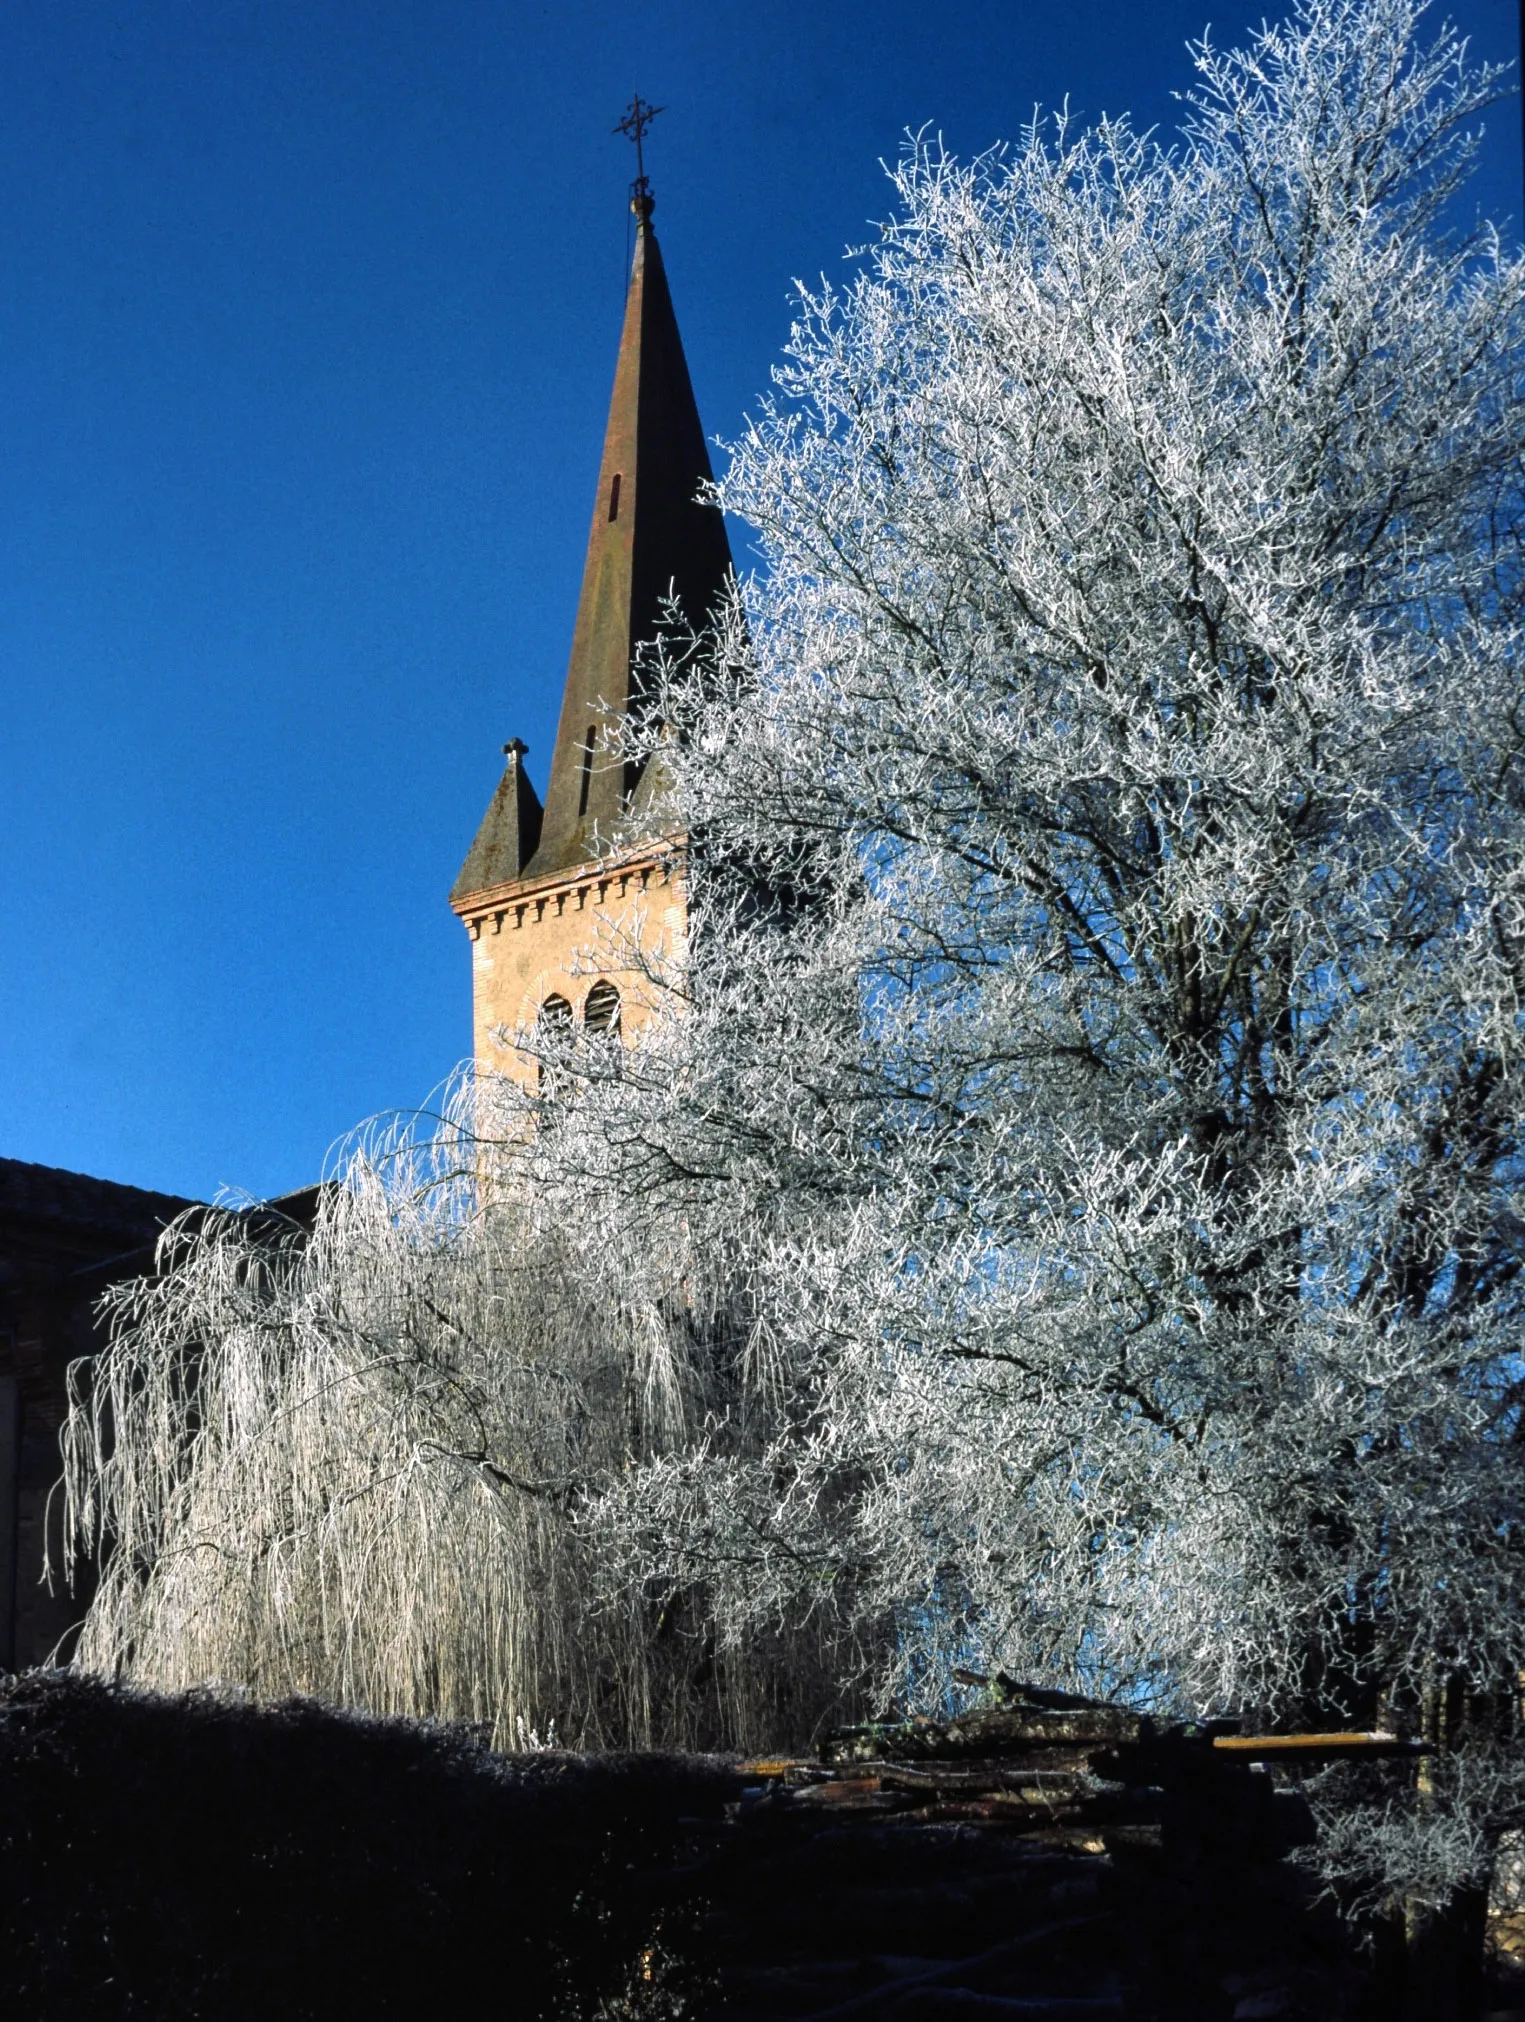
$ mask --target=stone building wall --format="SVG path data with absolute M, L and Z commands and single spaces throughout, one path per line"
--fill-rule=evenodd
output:
M 60 1565 L 61 1515 L 56 1489 L 62 1470 L 59 1434 L 66 1414 L 68 1364 L 103 1345 L 96 1303 L 109 1282 L 152 1270 L 155 1244 L 163 1228 L 194 1202 L 23 1161 L 0 1159 L 0 1670 L 17 1670 L 65 1655 L 90 1596 L 89 1568 L 75 1568 L 73 1589 L 65 1581 L 43 1582 L 45 1558 Z
M 510 1032 L 533 1030 L 547 999 L 561 996 L 581 1023 L 590 991 L 601 981 L 618 990 L 620 1031 L 629 1039 L 658 1011 L 660 994 L 642 970 L 641 952 L 657 964 L 682 959 L 686 938 L 687 902 L 681 856 L 674 847 L 664 846 L 619 862 L 584 866 L 571 873 L 509 885 L 474 896 L 463 913 L 472 944 L 475 1057 L 479 1067 L 532 1083 L 538 1068 L 532 1057 L 499 1046 L 492 1036 L 500 1026 Z

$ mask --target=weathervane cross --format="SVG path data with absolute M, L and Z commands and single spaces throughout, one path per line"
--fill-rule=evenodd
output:
M 638 196 L 649 196 L 649 184 L 644 170 L 643 153 L 643 139 L 653 120 L 665 108 L 643 101 L 636 92 L 625 116 L 612 131 L 632 139 L 636 147 L 638 172 L 633 192 Z

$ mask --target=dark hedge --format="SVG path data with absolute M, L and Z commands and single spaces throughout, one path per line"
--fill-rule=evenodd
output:
M 238 2022 L 238 2018 L 501 2016 L 590 2016 L 644 1982 L 639 1963 L 655 1936 L 673 1929 L 689 1819 L 717 1820 L 737 1781 L 724 1763 L 700 1758 L 495 1757 L 459 1731 L 342 1715 L 303 1701 L 256 1709 L 201 1695 L 158 1697 L 53 1672 L 0 1680 L 0 2014 L 48 2022 L 77 2017 Z M 676 1984 L 650 2007 L 674 2014 L 690 2005 Z

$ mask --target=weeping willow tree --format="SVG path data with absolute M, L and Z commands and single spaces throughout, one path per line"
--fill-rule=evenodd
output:
M 297 1692 L 375 1711 L 481 1722 L 503 1746 L 546 1731 L 580 1746 L 744 1746 L 793 1737 L 831 1710 L 862 1665 L 857 1645 L 825 1608 L 760 1635 L 717 1635 L 702 1586 L 668 1578 L 613 1580 L 588 1512 L 620 1477 L 702 1437 L 705 1420 L 723 1416 L 747 1342 L 743 1300 L 690 1256 L 591 1245 L 535 1209 L 511 1175 L 517 1133 L 502 1132 L 498 1153 L 476 1133 L 491 1093 L 462 1083 L 438 1117 L 370 1131 L 349 1148 L 307 1227 L 268 1209 L 195 1211 L 166 1232 L 153 1275 L 108 1293 L 111 1340 L 102 1356 L 74 1366 L 65 1444 L 68 1550 L 100 1562 L 77 1662 L 161 1690 L 227 1681 L 265 1697 Z

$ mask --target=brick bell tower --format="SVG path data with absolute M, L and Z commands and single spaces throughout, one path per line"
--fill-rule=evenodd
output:
M 601 747 L 610 726 L 642 708 L 635 653 L 657 633 L 664 599 L 674 594 L 691 623 L 704 623 L 732 566 L 722 515 L 695 498 L 711 470 L 652 217 L 654 202 L 642 168 L 631 195 L 638 230 L 561 714 L 544 806 L 527 776 L 520 740 L 505 745 L 506 770 L 449 897 L 473 944 L 474 1051 L 479 1068 L 533 1080 L 535 1061 L 491 1041 L 497 1027 L 524 1033 L 544 1021 L 633 1034 L 655 1009 L 636 954 L 681 955 L 688 927 L 683 838 L 664 822 L 657 786 Z M 622 129 L 639 143 L 653 112 L 637 98 Z M 628 840 L 612 853 L 607 840 L 618 825 Z

